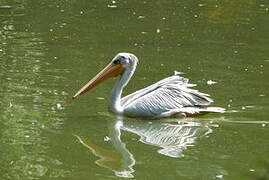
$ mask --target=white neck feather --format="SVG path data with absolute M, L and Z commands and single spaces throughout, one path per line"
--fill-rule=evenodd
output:
M 113 112 L 117 114 L 122 114 L 124 110 L 121 104 L 121 97 L 123 88 L 126 86 L 133 75 L 136 68 L 136 63 L 131 66 L 127 67 L 126 69 L 120 78 L 118 79 L 113 88 L 110 99 L 110 107 Z

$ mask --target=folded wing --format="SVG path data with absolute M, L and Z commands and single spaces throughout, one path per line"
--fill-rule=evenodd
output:
M 192 84 L 189 84 L 187 78 L 184 78 L 177 75 L 174 75 L 159 81 L 156 83 L 146 88 L 140 90 L 129 95 L 125 97 L 121 100 L 122 105 L 124 108 L 124 114 L 132 116 L 155 116 L 167 111 L 184 107 L 201 106 L 205 105 L 209 105 L 213 100 L 208 97 L 209 95 L 190 88 L 196 85 Z

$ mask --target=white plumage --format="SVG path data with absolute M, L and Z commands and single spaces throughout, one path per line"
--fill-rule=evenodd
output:
M 195 85 L 191 84 L 188 84 L 188 79 L 175 75 L 164 79 L 148 87 L 124 97 L 121 102 L 124 109 L 124 113 L 131 116 L 136 116 L 138 115 L 151 117 L 160 115 L 161 114 L 173 110 L 178 110 L 185 107 L 192 107 L 196 106 L 207 105 L 213 102 L 208 96 L 208 95 L 189 88 Z
M 137 57 L 135 55 L 128 53 L 118 53 L 113 59 L 111 63 L 72 97 L 74 98 L 96 86 L 101 81 L 113 76 L 120 76 L 112 91 L 110 104 L 111 110 L 117 114 L 125 115 L 135 117 L 139 116 L 142 117 L 146 117 L 157 118 L 175 116 L 184 116 L 194 115 L 211 112 L 223 113 L 225 109 L 217 107 L 203 107 L 210 104 L 214 101 L 206 94 L 190 88 L 196 86 L 193 84 L 189 84 L 187 78 L 181 77 L 178 75 L 171 76 L 159 81 L 152 85 L 137 91 L 121 99 L 122 90 L 127 84 L 135 71 L 138 61 Z

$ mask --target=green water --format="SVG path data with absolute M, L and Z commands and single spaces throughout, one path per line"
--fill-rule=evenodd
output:
M 154 1 L 116 1 L 92 0 L 66 1 L 2 0 L 0 4 L 0 163 L 0 180 L 34 180 L 60 179 L 79 180 L 94 179 L 99 180 L 132 178 L 137 180 L 166 179 L 173 180 L 200 179 L 204 180 L 217 179 L 235 180 L 248 179 L 269 180 L 269 121 L 268 116 L 269 98 L 269 2 L 254 0 L 215 1 L 211 0 L 193 1 L 160 0 Z M 140 60 L 136 73 L 123 94 L 127 94 L 173 74 L 174 70 L 185 72 L 184 76 L 190 79 L 191 83 L 196 83 L 199 90 L 210 94 L 215 101 L 213 105 L 227 108 L 228 112 L 222 115 L 211 115 L 189 119 L 165 119 L 153 121 L 118 117 L 108 112 L 108 96 L 115 80 L 107 81 L 90 92 L 72 101 L 71 96 L 110 61 L 117 52 L 131 52 L 137 55 Z M 218 82 L 211 85 L 206 84 L 210 80 Z

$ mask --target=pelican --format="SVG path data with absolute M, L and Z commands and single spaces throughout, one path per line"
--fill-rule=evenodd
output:
M 188 79 L 178 75 L 174 75 L 161 80 L 147 87 L 133 93 L 122 98 L 121 97 L 123 89 L 126 86 L 133 75 L 138 63 L 138 59 L 134 54 L 128 53 L 118 53 L 107 66 L 94 77 L 71 98 L 74 99 L 97 86 L 100 83 L 106 79 L 119 76 L 119 77 L 115 84 L 110 97 L 110 108 L 115 114 L 134 117 L 161 118 L 177 116 L 183 117 L 196 115 L 213 112 L 214 113 L 221 113 L 225 112 L 225 108 L 215 107 L 204 107 L 207 105 L 211 104 L 213 101 L 208 94 L 202 93 L 197 90 L 190 88 L 196 85 L 188 83 Z

